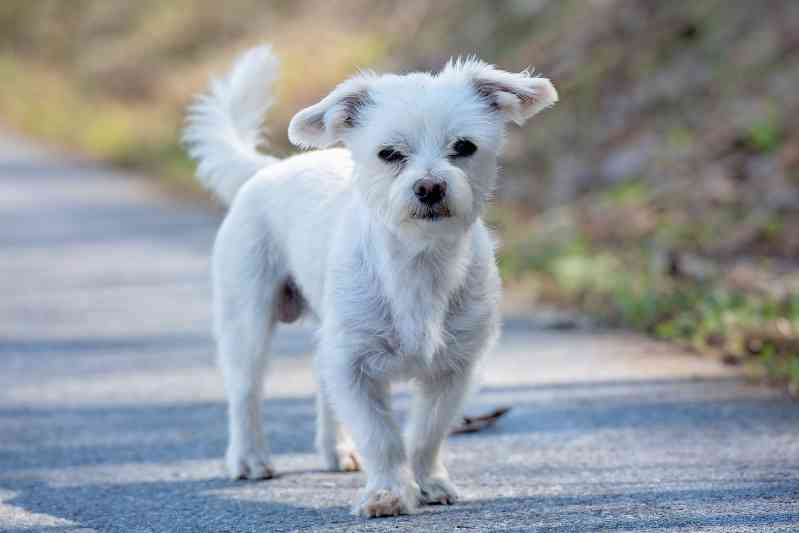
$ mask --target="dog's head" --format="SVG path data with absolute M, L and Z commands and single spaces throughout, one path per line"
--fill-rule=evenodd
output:
M 495 186 L 497 157 L 502 145 L 505 125 L 509 120 L 519 124 L 557 101 L 557 93 L 549 79 L 534 77 L 528 72 L 512 73 L 499 70 L 474 58 L 452 61 L 438 74 L 379 75 L 363 73 L 344 82 L 320 102 L 299 112 L 289 124 L 289 138 L 297 146 L 323 148 L 342 142 L 350 149 L 354 163 L 357 188 L 368 206 L 399 234 L 417 237 L 433 237 L 467 229 L 480 215 Z

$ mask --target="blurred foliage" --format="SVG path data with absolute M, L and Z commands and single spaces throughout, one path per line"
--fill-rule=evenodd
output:
M 693 2 L 661 2 L 646 0 L 536 0 L 499 2 L 410 0 L 400 3 L 358 0 L 344 2 L 229 0 L 137 0 L 6 0 L 0 4 L 0 117 L 9 125 L 111 162 L 191 185 L 191 166 L 177 140 L 185 106 L 214 73 L 223 72 L 237 52 L 264 39 L 273 43 L 283 63 L 277 104 L 266 121 L 273 152 L 280 156 L 292 152 L 284 132 L 293 113 L 318 99 L 359 67 L 385 71 L 436 70 L 451 56 L 473 53 L 506 69 L 520 69 L 531 65 L 556 83 L 562 102 L 507 138 L 498 206 L 492 215 L 508 245 L 503 252 L 503 268 L 515 276 L 541 277 L 561 299 L 662 337 L 680 338 L 695 346 L 717 346 L 721 334 L 727 355 L 739 357 L 750 331 L 789 331 L 790 342 L 763 341 L 758 357 L 772 368 L 792 368 L 796 375 L 797 357 L 793 276 L 799 252 L 799 4 L 796 0 L 704 0 Z M 561 241 L 545 238 L 552 219 L 568 220 L 570 229 Z
M 505 280 L 522 281 L 538 300 L 582 309 L 612 325 L 634 329 L 658 338 L 679 343 L 698 352 L 713 354 L 728 364 L 747 364 L 758 375 L 769 381 L 787 384 L 792 394 L 799 394 L 799 272 L 793 269 L 779 280 L 756 278 L 764 272 L 755 265 L 738 264 L 724 269 L 715 263 L 673 250 L 665 251 L 652 246 L 650 242 L 593 243 L 589 232 L 581 229 L 572 209 L 561 208 L 535 219 L 525 229 L 509 232 L 517 236 L 505 243 L 500 254 L 500 266 Z M 507 222 L 495 214 L 494 222 L 501 227 Z

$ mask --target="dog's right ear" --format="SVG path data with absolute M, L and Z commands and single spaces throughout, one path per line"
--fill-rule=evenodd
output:
M 320 102 L 301 111 L 294 116 L 289 124 L 288 133 L 289 139 L 294 145 L 305 148 L 325 148 L 343 140 L 346 132 L 357 125 L 363 109 L 371 103 L 369 95 L 369 87 L 374 77 L 370 74 L 365 73 L 350 79 L 342 83 Z
M 528 119 L 542 110 L 558 102 L 558 93 L 549 79 L 534 76 L 531 69 L 516 73 L 501 70 L 480 60 L 475 56 L 465 58 L 452 59 L 441 72 L 441 76 L 453 76 L 465 78 L 479 96 L 487 102 L 491 108 L 501 113 L 505 120 L 521 125 Z

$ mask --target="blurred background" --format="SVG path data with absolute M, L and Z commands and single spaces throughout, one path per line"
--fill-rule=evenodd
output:
M 209 75 L 223 73 L 238 52 L 262 41 L 272 42 L 283 63 L 276 104 L 266 122 L 272 153 L 291 154 L 285 131 L 291 116 L 360 68 L 388 71 L 438 70 L 450 56 L 474 54 L 503 68 L 519 70 L 531 66 L 558 86 L 562 102 L 509 135 L 498 201 L 489 218 L 502 240 L 500 266 L 515 296 L 584 311 L 612 325 L 638 330 L 750 368 L 758 375 L 799 391 L 799 31 L 799 1 L 699 0 L 692 2 L 605 0 L 419 1 L 392 2 L 299 0 L 255 1 L 4 0 L 0 5 L 0 120 L 3 126 L 153 178 L 199 199 L 206 196 L 192 184 L 193 169 L 178 141 L 184 110 L 192 95 L 205 88 Z

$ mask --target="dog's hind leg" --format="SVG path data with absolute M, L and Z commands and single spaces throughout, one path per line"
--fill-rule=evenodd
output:
M 351 437 L 342 426 L 338 420 L 321 383 L 316 399 L 317 411 L 316 446 L 326 469 L 332 471 L 356 471 L 360 469 L 360 462 Z
M 274 473 L 270 460 L 270 450 L 262 425 L 261 413 L 263 380 L 267 362 L 267 349 L 277 318 L 277 299 L 279 295 L 281 276 L 267 242 L 264 232 L 241 220 L 237 220 L 232 212 L 221 228 L 214 250 L 214 310 L 215 330 L 218 346 L 219 363 L 223 372 L 228 403 L 229 440 L 226 456 L 226 466 L 231 477 L 238 479 L 263 479 L 272 477 Z

